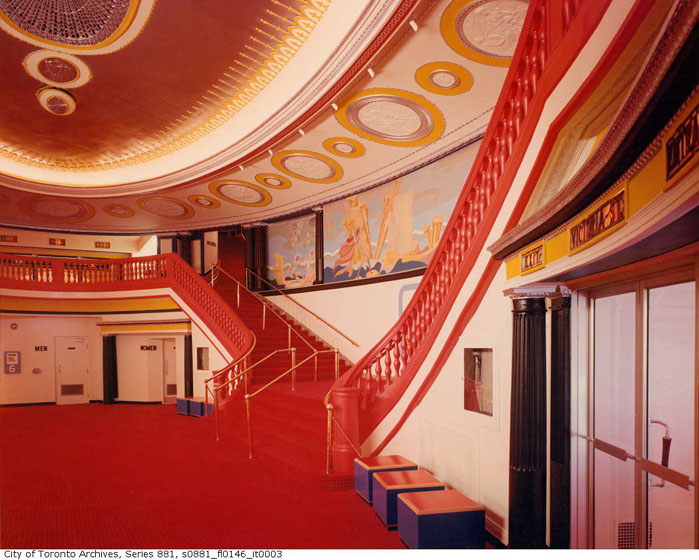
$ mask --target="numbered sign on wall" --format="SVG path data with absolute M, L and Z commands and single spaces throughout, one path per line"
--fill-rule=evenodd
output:
M 17 374 L 21 373 L 21 356 L 19 351 L 4 351 L 4 374 Z

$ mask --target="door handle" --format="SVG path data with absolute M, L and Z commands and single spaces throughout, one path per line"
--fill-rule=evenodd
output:
M 661 462 L 662 466 L 667 467 L 669 466 L 669 458 L 671 442 L 670 432 L 669 425 L 662 421 L 654 419 L 650 419 L 650 424 L 657 424 L 663 426 L 665 429 L 665 434 L 662 439 L 662 457 Z

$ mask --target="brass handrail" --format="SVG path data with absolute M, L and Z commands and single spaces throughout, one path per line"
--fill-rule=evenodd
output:
M 327 414 L 327 431 L 326 435 L 327 439 L 326 456 L 326 474 L 330 474 L 332 467 L 332 446 L 333 442 L 332 433 L 332 428 L 333 422 L 337 427 L 350 445 L 357 457 L 362 457 L 361 453 L 355 446 L 340 424 L 333 416 L 334 406 L 328 402 L 333 389 L 330 389 L 324 398 L 324 403 Z
M 291 352 L 292 356 L 291 360 L 293 368 L 296 359 L 295 354 L 296 350 L 293 346 L 292 348 L 275 350 L 253 364 L 247 366 L 241 371 L 225 382 L 213 388 L 213 392 L 207 383 L 211 381 L 220 375 L 229 371 L 230 367 L 223 368 L 220 372 L 204 381 L 205 385 L 205 404 L 208 415 L 208 399 L 209 393 L 214 398 L 214 410 L 216 421 L 216 442 L 220 441 L 219 410 L 219 401 L 218 392 L 222 389 L 233 383 L 250 371 L 274 355 L 281 352 Z M 244 378 L 245 391 L 248 391 L 248 377 Z M 253 338 L 253 348 L 255 340 Z M 243 357 L 247 358 L 248 354 Z
M 249 273 L 261 280 L 280 294 L 318 319 L 344 338 L 356 347 L 360 345 L 336 327 L 302 304 L 293 298 L 292 298 L 284 292 L 264 278 L 260 276 L 250 269 L 246 269 L 246 273 Z
M 242 287 L 247 292 L 257 299 L 262 304 L 264 309 L 268 308 L 281 320 L 286 324 L 289 330 L 288 343 L 288 347 L 291 348 L 291 330 L 312 350 L 316 348 L 302 335 L 298 332 L 296 328 L 292 325 L 277 312 L 272 305 L 259 295 L 249 289 L 241 282 L 235 278 L 224 269 L 217 265 L 214 265 L 215 268 L 227 276 L 237 284 L 239 288 Z M 239 295 L 238 297 L 238 307 L 239 305 Z M 263 326 L 264 324 L 264 315 L 263 317 Z
M 328 349 L 324 350 L 317 350 L 297 364 L 293 364 L 290 368 L 261 387 L 251 394 L 245 394 L 246 415 L 249 449 L 249 459 L 254 458 L 253 451 L 250 401 L 255 397 L 292 372 L 292 391 L 295 390 L 295 373 L 298 368 L 310 360 L 316 358 L 319 354 L 333 352 L 335 355 L 335 379 L 337 380 L 339 376 L 339 351 L 336 349 Z

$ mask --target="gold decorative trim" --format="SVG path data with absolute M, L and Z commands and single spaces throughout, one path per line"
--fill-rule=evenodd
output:
M 101 209 L 110 216 L 122 219 L 130 218 L 136 213 L 133 209 L 125 205 L 121 204 L 107 204 Z M 126 212 L 122 213 L 118 213 L 118 209 L 122 209 Z
M 160 195 L 155 195 L 145 196 L 136 200 L 136 203 L 141 209 L 150 214 L 159 217 L 174 220 L 182 220 L 191 218 L 195 214 L 194 209 L 185 202 L 179 199 L 173 197 Z M 146 203 L 153 200 L 165 200 L 179 205 L 184 211 L 183 215 L 172 216 L 165 214 L 160 214 L 150 209 L 146 205 Z
M 378 143 L 394 146 L 405 147 L 416 147 L 431 143 L 441 137 L 446 127 L 445 118 L 436 106 L 424 97 L 413 92 L 391 88 L 369 88 L 356 93 L 343 102 L 335 114 L 337 121 L 345 128 L 355 134 Z M 372 133 L 367 126 L 361 127 L 356 124 L 357 116 L 353 115 L 359 111 L 354 104 L 367 104 L 374 101 L 391 102 L 404 105 L 415 111 L 419 111 L 418 117 L 426 119 L 418 131 L 403 139 Z
M 21 200 L 17 203 L 19 207 L 24 213 L 41 221 L 45 221 L 70 224 L 89 220 L 94 217 L 96 212 L 94 207 L 90 204 L 83 200 L 74 198 L 46 196 L 30 196 Z M 50 200 L 61 201 L 69 201 L 79 207 L 83 210 L 83 214 L 73 217 L 69 217 L 65 218 L 37 212 L 34 207 L 35 204 L 42 201 L 52 201 Z
M 330 137 L 323 141 L 322 145 L 330 153 L 339 157 L 352 158 L 362 157 L 366 152 L 366 148 L 359 142 L 353 139 L 345 137 Z M 353 149 L 351 151 L 341 151 L 337 146 L 339 145 L 346 145 Z
M 214 198 L 204 195 L 198 194 L 188 195 L 187 199 L 190 203 L 198 207 L 208 209 L 213 209 L 221 207 L 221 202 Z M 201 202 L 203 200 L 208 201 L 209 205 Z
M 68 116 L 74 113 L 77 107 L 77 102 L 74 95 L 64 90 L 52 87 L 43 87 L 38 90 L 35 95 L 41 107 L 53 115 L 63 117 Z M 61 105 L 56 105 L 56 101 L 65 105 L 60 106 L 66 108 L 62 113 L 56 109 Z
M 331 158 L 323 154 L 317 152 L 305 150 L 285 150 L 273 155 L 271 161 L 275 168 L 297 179 L 312 183 L 317 183 L 326 184 L 339 181 L 343 176 L 344 172 L 340 164 Z M 299 157 L 306 157 L 319 160 L 328 165 L 333 174 L 325 178 L 315 178 L 299 174 L 289 169 L 285 165 L 285 160 L 294 156 Z
M 0 148 L 2 157 L 36 168 L 47 169 L 59 169 L 66 172 L 91 172 L 111 170 L 146 163 L 171 154 L 185 148 L 225 124 L 257 97 L 291 61 L 300 50 L 317 27 L 330 6 L 331 0 L 299 0 L 303 3 L 296 9 L 289 10 L 285 16 L 270 10 L 266 12 L 275 18 L 275 24 L 261 18 L 250 43 L 240 55 L 196 103 L 171 124 L 156 133 L 156 141 L 149 146 L 143 145 L 138 153 L 124 152 L 112 161 L 104 163 L 92 163 L 97 160 L 64 162 L 57 160 L 48 162 L 16 154 L 10 149 Z M 297 14 L 290 20 L 292 13 Z
M 30 53 L 23 59 L 23 65 L 26 72 L 35 79 L 51 86 L 62 88 L 73 88 L 80 87 L 88 83 L 92 77 L 91 72 L 87 64 L 75 56 L 57 51 L 49 50 L 38 50 Z M 44 61 L 52 58 L 56 58 L 72 66 L 76 72 L 76 78 L 66 82 L 60 82 L 52 80 L 41 72 L 39 68 L 40 64 Z
M 492 66 L 509 67 L 512 57 L 510 56 L 495 56 L 475 47 L 462 38 L 457 30 L 462 24 L 462 19 L 466 13 L 488 3 L 493 0 L 453 0 L 445 10 L 440 21 L 440 31 L 444 40 L 451 49 L 458 54 L 479 63 Z M 521 2 L 526 5 L 526 1 Z
M 259 186 L 249 182 L 231 179 L 213 181 L 209 186 L 209 190 L 215 195 L 225 201 L 237 205 L 247 207 L 260 207 L 269 205 L 272 200 L 271 194 L 263 188 Z M 256 202 L 247 202 L 234 199 L 226 195 L 220 191 L 221 187 L 227 185 L 225 184 L 242 186 L 256 191 L 262 198 Z
M 448 62 L 440 61 L 428 63 L 418 68 L 415 74 L 415 80 L 422 88 L 429 92 L 444 95 L 458 95 L 466 92 L 470 90 L 474 82 L 472 74 L 464 67 L 454 63 Z M 445 74 L 453 79 L 453 85 L 441 86 L 437 81 L 437 77 L 441 74 Z
M 279 190 L 284 190 L 289 188 L 292 186 L 292 182 L 288 178 L 278 174 L 272 173 L 260 173 L 255 176 L 255 180 L 259 182 L 262 185 L 271 188 Z

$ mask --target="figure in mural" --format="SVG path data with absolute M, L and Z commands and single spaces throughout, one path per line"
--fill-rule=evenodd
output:
M 368 275 L 371 271 L 371 260 L 372 254 L 371 239 L 368 216 L 368 205 L 360 204 L 357 195 L 347 198 L 348 210 L 342 222 L 347 232 L 346 241 L 340 249 L 339 255 L 332 270 L 338 275 L 347 272 L 351 278 L 357 275 L 366 266 Z
M 315 216 L 308 216 L 293 220 L 271 224 L 268 229 L 268 253 L 267 278 L 280 288 L 294 288 L 312 285 L 316 279 L 315 266 Z

